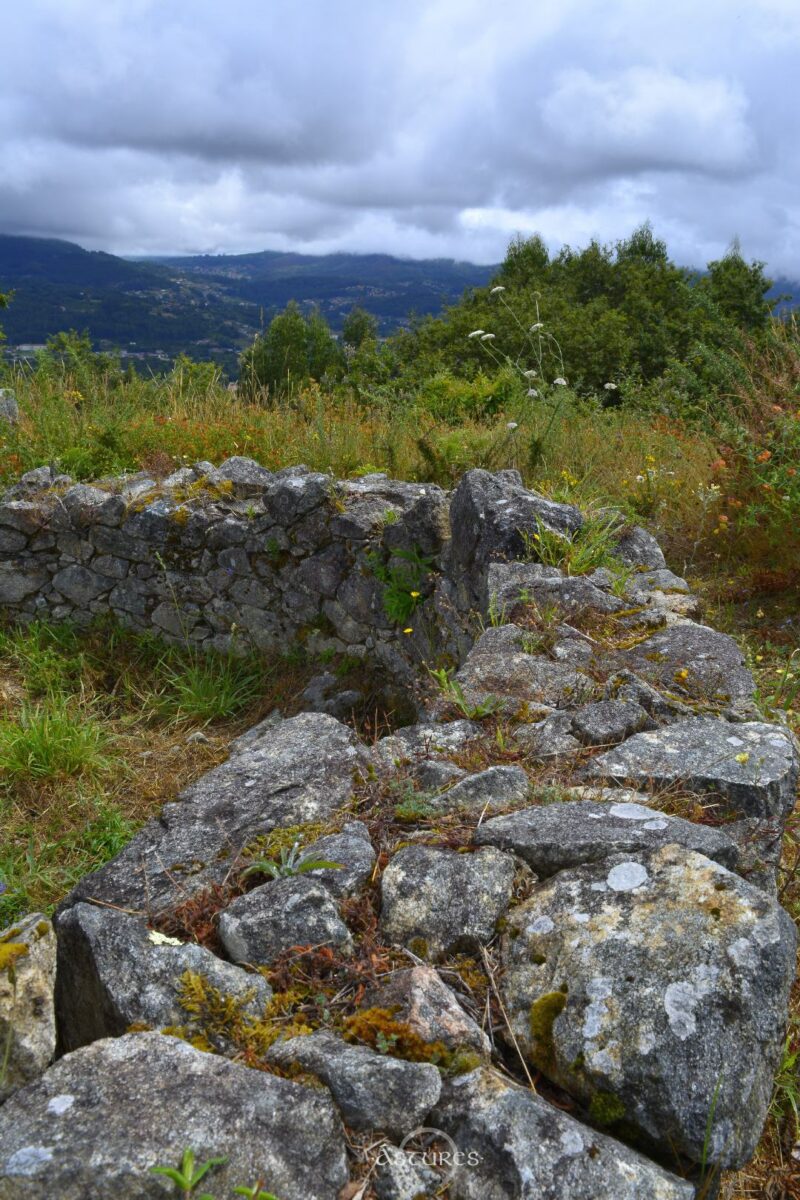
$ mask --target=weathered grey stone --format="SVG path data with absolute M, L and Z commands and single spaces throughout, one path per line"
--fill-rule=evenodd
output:
M 352 941 L 349 931 L 339 915 L 337 907 L 330 893 L 324 885 L 305 876 L 277 879 L 261 886 L 232 902 L 219 917 L 219 934 L 226 951 L 234 962 L 244 962 L 258 965 L 271 963 L 282 952 L 296 945 L 335 946 L 346 952 L 351 947 Z
M 404 1061 L 359 1045 L 351 1045 L 326 1030 L 273 1044 L 268 1056 L 270 1061 L 282 1066 L 297 1064 L 318 1076 L 328 1087 L 346 1123 L 354 1129 L 377 1129 L 401 1139 L 424 1122 L 424 1118 L 439 1098 L 441 1087 L 439 1071 L 433 1064 Z
M 30 535 L 37 533 L 46 523 L 52 504 L 47 505 L 26 499 L 4 499 L 0 507 L 0 527 L 6 527 Z
M 27 536 L 23 533 L 6 528 L 0 528 L 0 553 L 11 555 L 15 554 L 26 547 L 28 540 Z
M 732 725 L 727 722 L 708 717 L 697 717 L 681 721 L 664 728 L 635 735 L 619 746 L 593 759 L 585 770 L 588 777 L 650 788 L 676 785 L 717 796 L 742 815 L 759 816 L 787 815 L 794 805 L 800 759 L 792 735 L 778 726 L 755 722 Z
M 452 536 L 450 561 L 453 572 L 459 582 L 462 601 L 467 607 L 475 603 L 485 610 L 490 599 L 486 575 L 490 562 L 524 557 L 527 551 L 524 535 L 536 533 L 540 525 L 554 533 L 568 536 L 581 526 L 583 519 L 579 511 L 571 505 L 558 504 L 527 490 L 509 479 L 478 469 L 466 472 L 452 496 L 450 510 Z
M 489 1039 L 462 1007 L 453 991 L 446 985 L 435 968 L 427 965 L 420 965 L 408 969 L 395 971 L 366 997 L 365 1006 L 393 1009 L 395 1019 L 406 1024 L 427 1043 L 440 1042 L 450 1050 L 465 1046 L 484 1054 L 489 1053 Z
M 616 673 L 607 680 L 604 689 L 604 698 L 640 704 L 652 717 L 664 720 L 670 720 L 680 716 L 695 716 L 692 707 L 673 697 L 667 698 L 656 688 L 641 679 L 632 671 L 624 670 Z
M 635 701 L 612 700 L 604 700 L 580 706 L 572 715 L 572 730 L 585 746 L 607 746 L 616 744 L 633 734 L 651 725 L 647 711 Z
M 183 1041 L 156 1033 L 141 1033 L 96 1042 L 62 1058 L 42 1079 L 18 1093 L 0 1109 L 0 1200 L 23 1200 L 44 1193 L 66 1200 L 155 1200 L 168 1194 L 172 1186 L 150 1172 L 154 1165 L 177 1167 L 184 1147 L 192 1147 L 198 1163 L 220 1156 L 228 1160 L 206 1176 L 202 1185 L 220 1197 L 230 1195 L 234 1186 L 264 1181 L 284 1200 L 332 1200 L 348 1179 L 344 1134 L 329 1094 L 198 1051 Z
M 739 859 L 737 847 L 723 830 L 701 825 L 656 811 L 640 804 L 613 800 L 599 803 L 587 800 L 556 803 L 527 808 L 483 822 L 473 835 L 477 845 L 493 845 L 520 855 L 540 878 L 548 877 L 565 868 L 601 860 L 613 854 L 646 851 L 673 843 L 700 852 L 731 869 L 735 869 Z
M 736 845 L 739 854 L 735 870 L 752 884 L 776 896 L 778 872 L 783 846 L 783 820 L 779 816 L 768 819 L 758 818 L 745 818 L 725 825 L 722 830 Z
M 36 912 L 0 932 L 0 1081 L 0 1102 L 42 1073 L 47 1067 L 55 1051 L 56 1033 L 53 996 L 56 968 L 56 941 L 51 922 Z
M 437 808 L 449 811 L 466 810 L 478 816 L 482 811 L 493 812 L 526 801 L 529 789 L 529 780 L 525 770 L 516 766 L 495 766 L 463 778 L 448 790 L 433 798 L 431 803 Z
M 619 855 L 594 864 L 559 872 L 510 913 L 502 951 L 505 970 L 502 986 L 505 1004 L 519 1046 L 532 1063 L 588 1106 L 596 1118 L 612 1125 L 623 1120 L 654 1145 L 698 1162 L 704 1157 L 729 1168 L 744 1165 L 755 1149 L 769 1105 L 773 1074 L 780 1059 L 794 968 L 796 933 L 790 917 L 768 896 L 704 856 L 671 844 L 649 854 Z
M 239 498 L 247 498 L 261 495 L 274 478 L 272 473 L 250 458 L 235 456 L 224 461 L 218 469 L 218 476 L 221 480 L 233 483 L 233 494 Z
M 576 754 L 582 749 L 581 744 L 572 734 L 572 715 L 567 712 L 555 712 L 541 721 L 519 725 L 514 730 L 514 739 L 520 747 L 528 756 L 542 760 L 559 758 Z
M 19 407 L 13 389 L 4 388 L 0 388 L 0 421 L 12 426 L 17 424 L 19 420 Z
M 663 554 L 655 538 L 642 527 L 626 527 L 617 539 L 615 553 L 628 566 L 641 567 L 651 570 L 659 570 L 666 567 L 666 562 Z
M 84 484 L 75 484 L 60 497 L 60 508 L 73 526 L 86 526 L 102 519 L 102 516 L 116 508 L 116 498 L 101 489 Z
M 431 722 L 404 727 L 378 741 L 371 751 L 371 757 L 377 769 L 390 769 L 399 764 L 420 763 L 426 760 L 437 761 L 461 750 L 483 734 L 480 725 L 466 720 L 457 720 L 446 723 Z
M 35 593 L 49 581 L 49 574 L 44 567 L 32 565 L 24 567 L 18 566 L 13 562 L 0 562 L 0 604 L 14 605 Z
M 352 730 L 323 714 L 304 714 L 268 728 L 187 789 L 176 803 L 166 805 L 159 818 L 148 823 L 116 858 L 80 882 L 64 903 L 95 899 L 146 912 L 156 912 L 225 877 L 235 856 L 254 839 L 276 828 L 320 821 L 344 806 L 350 797 L 355 775 L 367 758 Z
M 495 1072 L 481 1069 L 446 1081 L 441 1100 L 429 1121 L 452 1137 L 461 1156 L 449 1193 L 455 1200 L 613 1200 L 692 1200 L 696 1189 L 604 1133 L 594 1132 L 529 1089 L 521 1088 Z
M 103 593 L 110 591 L 114 584 L 113 580 L 103 577 L 83 566 L 73 564 L 57 572 L 53 579 L 53 584 L 59 593 L 78 606 L 84 607 L 92 600 Z
M 486 630 L 475 645 L 455 677 L 470 704 L 477 704 L 489 697 L 495 697 L 514 708 L 513 701 L 545 704 L 554 707 L 573 706 L 591 698 L 596 686 L 593 679 L 569 665 L 553 661 L 537 653 L 528 653 L 525 648 L 529 633 L 514 623 Z
M 435 759 L 424 759 L 408 768 L 410 776 L 422 791 L 433 792 L 440 791 L 457 781 L 466 777 L 468 773 L 451 762 Z
M 69 486 L 73 481 L 68 475 L 58 474 L 53 465 L 46 465 L 34 469 L 23 474 L 17 482 L 6 489 L 3 495 L 3 502 L 29 498 L 54 487 L 64 488 Z
M 534 563 L 511 562 L 489 564 L 487 576 L 487 590 L 493 606 L 499 613 L 510 613 L 521 603 L 534 605 L 541 610 L 555 607 L 571 617 L 590 611 L 608 614 L 623 610 L 627 606 L 623 601 L 598 587 L 585 576 L 567 576 L 557 568 Z
M 386 941 L 408 945 L 422 956 L 433 958 L 455 951 L 469 949 L 490 941 L 511 900 L 515 869 L 514 858 L 488 846 L 471 855 L 425 846 L 411 846 L 398 851 L 384 870 L 381 883 L 381 929 Z
M 732 638 L 702 625 L 688 622 L 670 626 L 623 653 L 624 665 L 648 681 L 668 690 L 679 699 L 688 697 L 718 704 L 741 697 L 748 698 L 754 694 L 754 682 L 751 674 L 744 664 L 744 655 Z
M 427 1197 L 433 1197 L 441 1191 L 441 1176 L 424 1162 L 387 1142 L 380 1149 L 374 1174 L 374 1189 L 377 1200 L 422 1200 Z
M 376 860 L 376 855 L 369 838 L 367 827 L 362 822 L 351 822 L 343 826 L 341 832 L 322 837 L 302 849 L 302 858 L 309 860 L 322 860 L 340 864 L 340 869 L 323 868 L 307 872 L 306 878 L 319 880 L 334 896 L 340 897 L 354 894 L 361 890 L 371 878 Z
M 162 934 L 148 929 L 144 920 L 113 909 L 80 903 L 61 913 L 57 920 L 58 960 L 56 1003 L 60 1050 L 69 1051 L 101 1038 L 123 1035 L 132 1025 L 143 1024 L 155 1029 L 178 1026 L 192 1027 L 192 1018 L 179 1004 L 179 982 L 185 971 L 197 974 L 218 991 L 237 1000 L 247 1015 L 260 1018 L 272 992 L 262 975 L 246 973 L 196 944 L 175 944 Z

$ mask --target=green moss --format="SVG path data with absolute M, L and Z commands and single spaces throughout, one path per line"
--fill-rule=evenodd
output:
M 537 952 L 533 952 L 530 956 L 531 962 L 536 965 L 543 965 L 546 961 L 546 956 L 542 954 Z
M 29 953 L 29 947 L 23 943 L 5 942 L 0 945 L 0 971 L 6 970 L 13 967 L 18 960 Z
M 626 1109 L 624 1104 L 618 1096 L 608 1092 L 598 1092 L 591 1099 L 589 1106 L 589 1114 L 593 1121 L 604 1126 L 614 1125 L 625 1117 Z
M 428 945 L 427 940 L 421 937 L 413 937 L 408 944 L 408 949 L 417 956 L 424 959 L 428 957 Z
M 552 1068 L 554 1057 L 553 1028 L 555 1020 L 565 1008 L 567 1001 L 567 993 L 566 989 L 543 994 L 530 1006 L 529 1025 L 531 1037 L 534 1043 L 534 1054 L 536 1063 L 545 1071 Z

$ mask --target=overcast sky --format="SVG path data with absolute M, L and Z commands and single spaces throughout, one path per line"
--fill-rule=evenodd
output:
M 800 279 L 800 122 L 797 116 L 797 80 L 800 63 L 800 0 L 300 0 L 9 0 L 0 27 L 0 232 L 60 237 L 117 253 L 239 252 L 262 249 L 382 251 L 416 257 L 441 256 L 497 262 L 514 232 L 541 232 L 550 246 L 616 239 L 647 218 L 679 261 L 696 266 L 720 254 L 737 234 L 747 256 L 763 258 L 772 270 Z

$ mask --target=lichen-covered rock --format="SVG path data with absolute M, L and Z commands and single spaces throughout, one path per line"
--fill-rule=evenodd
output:
M 468 776 L 458 781 L 448 790 L 433 798 L 431 802 L 435 808 L 448 811 L 465 810 L 479 816 L 483 811 L 492 812 L 522 803 L 526 800 L 530 786 L 528 776 L 522 768 L 515 766 L 495 766 Z
M 568 867 L 601 860 L 615 854 L 654 850 L 663 845 L 676 844 L 701 853 L 731 869 L 735 869 L 739 858 L 738 848 L 723 830 L 698 824 L 632 802 L 611 800 L 599 803 L 588 800 L 573 802 L 567 801 L 527 808 L 483 822 L 475 832 L 474 841 L 480 845 L 492 845 L 515 853 L 525 861 L 540 878 L 546 878 Z
M 380 1148 L 374 1174 L 374 1189 L 377 1200 L 421 1200 L 441 1194 L 441 1176 L 417 1157 L 405 1152 L 387 1142 Z
M 261 886 L 239 898 L 227 907 L 219 919 L 219 934 L 226 951 L 235 963 L 269 964 L 282 952 L 296 945 L 333 946 L 348 951 L 352 942 L 349 931 L 340 917 L 335 902 L 325 885 L 304 875 L 276 880 Z
M 419 1126 L 438 1099 L 441 1091 L 441 1081 L 438 1069 L 431 1064 L 405 1061 L 386 1054 L 381 1054 L 365 1046 L 349 1044 L 327 1030 L 273 1044 L 268 1056 L 270 1061 L 284 1067 L 296 1064 L 318 1076 L 328 1087 L 346 1123 L 353 1128 L 381 1130 L 396 1138 L 401 1138 Z
M 671 625 L 621 654 L 623 665 L 648 681 L 677 695 L 678 700 L 687 697 L 714 705 L 725 704 L 733 700 L 752 697 L 755 687 L 752 675 L 746 667 L 743 653 L 731 637 L 702 625 L 686 622 Z
M 455 951 L 471 949 L 490 941 L 511 900 L 516 864 L 511 856 L 488 846 L 469 855 L 427 846 L 411 846 L 398 851 L 384 870 L 381 882 L 381 929 L 385 940 L 406 945 L 421 956 L 434 958 Z
M 753 1153 L 765 1119 L 784 1036 L 789 993 L 794 974 L 796 935 L 791 918 L 770 898 L 710 859 L 672 844 L 650 854 L 622 855 L 557 874 L 510 914 L 502 951 L 505 972 L 501 989 L 517 1042 L 530 1061 L 581 1101 L 598 1122 L 637 1131 L 647 1142 L 700 1163 L 704 1156 L 730 1168 L 743 1165 Z
M 572 714 L 572 730 L 583 745 L 602 747 L 616 744 L 642 729 L 652 725 L 646 710 L 638 702 L 609 699 L 583 705 Z
M 513 562 L 490 564 L 487 574 L 487 590 L 493 610 L 500 614 L 509 614 L 520 604 L 531 604 L 540 610 L 559 609 L 563 616 L 572 618 L 592 611 L 605 614 L 619 612 L 627 607 L 626 603 L 595 584 L 585 576 L 567 576 L 558 568 L 535 563 Z
M 528 757 L 544 760 L 568 757 L 579 753 L 582 748 L 581 743 L 572 734 L 572 714 L 566 711 L 557 711 L 539 721 L 519 725 L 514 728 L 514 740 Z
M 652 570 L 659 570 L 666 567 L 666 562 L 663 554 L 656 540 L 651 534 L 641 527 L 636 526 L 624 528 L 616 540 L 615 553 L 625 565 Z
M 583 518 L 579 510 L 570 505 L 556 503 L 525 489 L 521 483 L 501 474 L 493 475 L 483 470 L 476 469 L 466 472 L 452 496 L 450 511 L 452 538 L 450 553 L 453 572 L 457 579 L 465 608 L 476 604 L 485 610 L 489 600 L 486 575 L 490 562 L 524 557 L 527 550 L 524 535 L 537 533 L 540 525 L 549 531 L 566 537 L 581 527 Z
M 246 1016 L 260 1017 L 272 993 L 262 975 L 247 973 L 196 944 L 180 944 L 148 928 L 144 920 L 109 908 L 80 903 L 61 913 L 57 920 L 58 958 L 56 1005 L 60 1049 L 67 1052 L 101 1038 L 123 1035 L 133 1025 L 145 1025 L 155 1029 L 192 1025 L 192 1019 L 179 1003 L 180 979 L 187 971 L 202 977 L 213 989 L 237 1001 Z
M 436 970 L 426 964 L 407 969 L 395 971 L 366 997 L 365 1005 L 393 1010 L 395 1019 L 406 1024 L 427 1043 L 440 1042 L 450 1049 L 467 1046 L 481 1053 L 489 1053 L 489 1040 L 476 1023 L 464 1010 L 453 992 L 444 982 Z
M 455 1200 L 617 1200 L 693 1200 L 695 1188 L 609 1136 L 585 1126 L 532 1091 L 513 1084 L 493 1071 L 480 1069 L 445 1082 L 442 1099 L 429 1120 L 454 1140 L 460 1159 L 448 1192 Z
M 116 858 L 80 882 L 64 903 L 68 906 L 80 899 L 98 900 L 151 914 L 184 900 L 186 896 L 224 878 L 237 855 L 254 839 L 279 827 L 318 822 L 345 805 L 351 794 L 354 777 L 367 757 L 352 730 L 325 714 L 303 714 L 264 729 L 260 736 L 242 744 L 225 763 L 205 774 L 172 804 L 165 805 L 159 818 L 148 823 Z
M 369 838 L 367 827 L 361 822 L 350 822 L 343 826 L 341 832 L 325 836 L 304 847 L 302 857 L 307 860 L 326 861 L 338 864 L 338 868 L 320 868 L 307 872 L 306 878 L 319 880 L 336 897 L 354 894 L 363 888 L 371 877 L 376 861 L 376 855 Z
M 168 1194 L 171 1186 L 150 1171 L 153 1166 L 178 1167 L 184 1148 L 192 1148 L 199 1164 L 216 1157 L 227 1159 L 204 1178 L 203 1187 L 222 1197 L 230 1195 L 234 1186 L 251 1185 L 260 1179 L 283 1200 L 332 1200 L 347 1181 L 346 1148 L 342 1124 L 327 1091 L 304 1086 L 204 1053 L 177 1039 L 146 1032 L 96 1042 L 63 1058 L 41 1078 L 18 1093 L 0 1109 L 0 1200 L 24 1200 L 45 1194 L 64 1200 L 155 1200 Z
M 673 785 L 717 796 L 742 815 L 767 817 L 788 814 L 795 802 L 800 759 L 792 734 L 780 726 L 757 722 L 733 724 L 707 716 L 683 720 L 661 729 L 637 734 L 615 748 L 594 758 L 585 770 L 588 777 L 645 787 L 667 787 Z
M 468 704 L 478 704 L 490 697 L 505 701 L 508 708 L 517 709 L 524 703 L 543 704 L 554 707 L 574 706 L 592 698 L 597 685 L 591 677 L 570 665 L 552 660 L 538 653 L 526 650 L 530 637 L 529 631 L 512 624 L 487 629 L 475 644 L 455 678 L 462 689 Z
M 0 421 L 12 426 L 17 424 L 19 420 L 19 408 L 15 393 L 12 389 L 4 388 L 0 388 Z
M 370 753 L 376 769 L 388 769 L 408 763 L 420 763 L 428 759 L 437 761 L 457 752 L 482 735 L 482 729 L 477 723 L 466 720 L 457 720 L 449 722 L 430 722 L 404 727 L 378 741 Z
M 0 932 L 0 1102 L 46 1069 L 55 1051 L 56 1033 L 53 996 L 56 970 L 56 941 L 51 922 L 36 912 Z

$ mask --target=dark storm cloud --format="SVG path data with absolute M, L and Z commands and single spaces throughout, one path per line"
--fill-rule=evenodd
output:
M 59 236 L 122 253 L 267 248 L 383 250 L 404 254 L 497 260 L 513 232 L 540 230 L 551 244 L 620 237 L 648 218 L 678 257 L 697 264 L 722 251 L 734 235 L 774 269 L 800 276 L 797 128 L 790 103 L 800 39 L 800 8 L 795 0 L 694 0 L 597 0 L 508 0 L 492 7 L 469 0 L 304 0 L 29 0 L 4 18 L 3 72 L 0 76 L 0 229 Z

